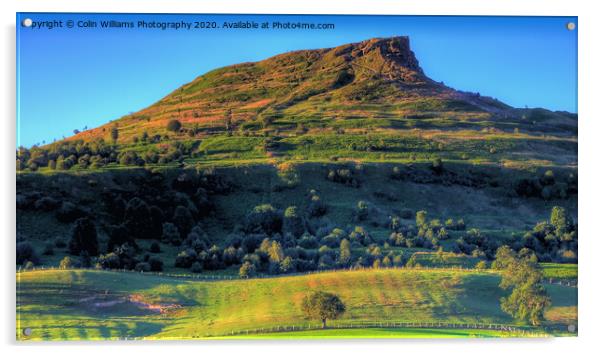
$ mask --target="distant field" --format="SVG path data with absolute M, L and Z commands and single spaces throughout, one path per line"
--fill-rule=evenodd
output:
M 541 263 L 542 270 L 545 278 L 550 278 L 560 280 L 576 280 L 578 275 L 578 264 L 570 264 L 548 263 Z
M 441 270 L 375 270 L 334 272 L 275 278 L 209 282 L 177 279 L 132 273 L 75 270 L 61 271 L 18 272 L 17 286 L 18 334 L 26 327 L 32 329 L 32 336 L 19 339 L 45 340 L 108 339 L 123 337 L 156 339 L 199 338 L 210 336 L 223 336 L 233 331 L 281 326 L 317 324 L 304 318 L 300 310 L 300 302 L 307 291 L 320 289 L 337 293 L 347 305 L 348 311 L 341 319 L 330 323 L 350 324 L 365 321 L 383 321 L 514 324 L 513 320 L 499 309 L 499 297 L 503 295 L 498 286 L 499 278 L 496 274 Z M 554 306 L 576 307 L 576 288 L 548 285 Z M 342 336 L 350 333 L 342 330 Z M 410 331 L 403 335 L 412 336 Z

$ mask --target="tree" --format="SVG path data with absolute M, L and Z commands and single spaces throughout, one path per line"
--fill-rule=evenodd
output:
M 181 235 L 188 235 L 194 225 L 194 220 L 192 215 L 189 209 L 185 207 L 180 205 L 180 206 L 176 207 L 172 220 L 178 229 Z
M 277 264 L 283 261 L 284 257 L 284 253 L 280 243 L 277 241 L 272 241 L 270 247 L 269 245 L 268 254 L 270 261 Z
M 248 261 L 245 261 L 242 265 L 239 270 L 239 276 L 242 278 L 246 278 L 251 277 L 255 275 L 256 271 L 255 265 Z
M 128 201 L 125 209 L 124 224 L 131 238 L 150 238 L 154 234 L 152 230 L 153 222 L 149 206 L 145 201 L 137 197 L 134 197 Z
M 302 310 L 308 318 L 319 319 L 322 323 L 322 328 L 326 328 L 326 319 L 333 320 L 339 318 L 346 310 L 346 306 L 337 295 L 321 291 L 318 291 L 311 294 L 306 295 L 302 303 Z
M 550 224 L 554 226 L 556 233 L 557 237 L 561 237 L 567 230 L 569 226 L 569 220 L 566 211 L 563 207 L 555 206 L 552 209 L 550 217 Z
M 98 246 L 96 226 L 88 217 L 77 219 L 71 232 L 71 238 L 69 242 L 69 252 L 73 255 L 79 255 L 85 252 L 90 256 L 98 256 Z
M 305 230 L 303 218 L 299 214 L 297 206 L 291 206 L 286 209 L 284 213 L 283 226 L 283 232 L 287 233 L 291 233 L 293 236 L 298 237 L 302 235 Z
M 117 127 L 113 126 L 111 129 L 110 134 L 111 139 L 115 145 L 116 142 L 117 143 L 119 135 L 119 131 L 118 131 Z
M 340 247 L 339 262 L 341 265 L 346 266 L 350 263 L 351 259 L 351 248 L 349 240 L 345 239 L 342 239 L 340 243 Z
M 515 252 L 506 247 L 500 247 L 497 252 L 495 266 L 502 270 L 502 280 L 499 286 L 505 290 L 512 290 L 509 296 L 501 298 L 501 309 L 516 319 L 527 320 L 533 325 L 540 325 L 545 309 L 551 305 L 551 300 L 541 282 L 543 277 L 542 273 L 538 266 L 537 262 L 530 257 L 518 257 Z
M 66 256 L 60 261 L 59 265 L 59 269 L 69 269 L 74 267 L 74 263 L 72 259 L 68 256 Z
M 416 213 L 416 225 L 418 228 L 422 228 L 422 227 L 427 225 L 427 213 L 425 210 L 421 210 Z
M 173 132 L 179 132 L 182 126 L 181 122 L 179 120 L 173 119 L 167 123 L 167 130 Z

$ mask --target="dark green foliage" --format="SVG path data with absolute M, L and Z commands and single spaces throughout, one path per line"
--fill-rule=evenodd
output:
M 161 251 L 161 249 L 159 243 L 155 241 L 150 246 L 149 251 L 153 253 L 160 253 Z
M 34 249 L 30 242 L 24 241 L 22 242 L 18 242 L 16 246 L 16 264 L 21 265 L 30 261 L 33 263 L 35 263 L 39 260 Z
M 305 224 L 303 218 L 299 213 L 298 208 L 294 206 L 291 206 L 286 209 L 284 213 L 283 226 L 283 232 L 292 234 L 293 236 L 298 237 L 302 235 L 305 231 Z
M 115 226 L 110 226 L 108 230 L 109 238 L 107 247 L 109 251 L 113 251 L 116 247 L 120 247 L 124 244 L 128 244 L 135 247 L 135 239 L 131 235 L 128 230 L 124 225 L 119 225 Z
M 319 291 L 306 295 L 302 303 L 302 309 L 304 313 L 308 318 L 321 320 L 323 328 L 326 328 L 326 320 L 330 319 L 333 320 L 338 318 L 343 315 L 346 310 L 345 305 L 337 295 L 321 291 Z
M 61 206 L 56 212 L 57 221 L 58 220 L 65 223 L 69 223 L 74 221 L 85 216 L 85 212 L 74 204 L 68 201 L 64 201 Z
M 184 268 L 190 268 L 192 265 L 196 260 L 198 255 L 196 251 L 192 249 L 185 249 L 178 254 L 175 260 L 175 267 Z
M 189 209 L 183 206 L 179 205 L 175 209 L 172 221 L 178 229 L 181 235 L 187 235 L 192 228 L 194 224 L 194 220 L 191 213 Z
M 162 226 L 162 239 L 161 239 L 163 243 L 175 245 L 180 245 L 182 240 L 179 231 L 175 225 L 171 223 L 164 223 Z
M 173 119 L 168 122 L 166 127 L 168 131 L 173 132 L 179 132 L 182 127 L 182 125 L 180 121 L 175 119 Z
M 247 215 L 245 222 L 245 231 L 248 233 L 264 233 L 270 235 L 281 232 L 282 230 L 283 217 L 281 212 L 269 204 L 263 204 L 255 207 L 251 213 Z
M 145 201 L 138 197 L 131 198 L 125 207 L 124 224 L 127 230 L 127 231 L 133 238 L 148 239 L 155 234 L 152 229 L 154 222 L 148 205 Z
M 163 263 L 160 259 L 152 257 L 150 257 L 148 261 L 148 262 L 150 266 L 150 270 L 154 272 L 159 272 L 163 271 Z
M 191 272 L 195 273 L 199 273 L 203 271 L 203 266 L 198 262 L 194 262 L 191 266 Z
M 84 252 L 90 256 L 94 256 L 98 255 L 98 245 L 96 227 L 94 223 L 88 218 L 81 218 L 76 220 L 71 232 L 71 237 L 68 245 L 70 254 L 75 255 L 79 255 Z

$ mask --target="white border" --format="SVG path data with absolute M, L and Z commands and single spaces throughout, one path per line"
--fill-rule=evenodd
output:
M 105 353 L 109 351 L 143 351 L 148 354 L 165 352 L 175 345 L 181 353 L 238 351 L 246 353 L 282 353 L 283 349 L 289 354 L 311 352 L 322 353 L 337 351 L 349 353 L 394 351 L 412 353 L 498 353 L 517 352 L 576 353 L 596 348 L 601 315 L 599 299 L 602 288 L 597 270 L 602 249 L 599 218 L 601 197 L 600 188 L 602 146 L 600 136 L 602 132 L 601 83 L 600 69 L 602 61 L 600 46 L 600 8 L 595 1 L 567 0 L 366 0 L 305 0 L 301 1 L 271 0 L 43 0 L 2 0 L 0 4 L 2 24 L 1 75 L 2 139 L 1 167 L 0 221 L 3 242 L 1 303 L 3 308 L 0 324 L 4 352 L 30 353 L 49 352 L 74 353 Z M 15 343 L 15 276 L 14 272 L 15 228 L 14 178 L 15 116 L 15 15 L 16 11 L 25 12 L 137 12 L 160 13 L 272 13 L 321 14 L 391 14 L 440 15 L 536 15 L 579 16 L 579 181 L 580 185 L 579 208 L 579 222 L 581 238 L 579 257 L 579 338 L 507 340 L 417 340 L 372 341 L 362 340 L 315 342 L 288 341 L 252 343 L 179 342 L 113 343 L 57 343 L 47 346 Z

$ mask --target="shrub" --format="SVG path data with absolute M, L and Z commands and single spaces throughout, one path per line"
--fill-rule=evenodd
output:
M 357 220 L 361 221 L 365 220 L 368 216 L 369 212 L 369 208 L 368 203 L 362 200 L 357 203 L 356 209 L 355 211 Z
M 487 269 L 487 262 L 485 260 L 481 260 L 475 265 L 475 269 L 482 270 Z
M 270 204 L 263 204 L 255 207 L 253 211 L 249 214 L 247 216 L 245 223 L 245 231 L 248 233 L 264 233 L 271 235 L 281 232 L 283 222 L 281 213 Z
M 301 215 L 299 215 L 298 208 L 295 206 L 291 206 L 286 209 L 284 213 L 283 226 L 283 233 L 289 233 L 296 237 L 300 236 L 304 233 L 305 229 L 304 221 Z
M 426 226 L 427 226 L 427 213 L 425 210 L 421 210 L 416 213 L 416 225 L 418 228 L 422 228 Z
M 194 225 L 194 220 L 191 213 L 189 209 L 185 207 L 180 205 L 175 210 L 172 220 L 178 229 L 181 235 L 188 235 Z
M 203 266 L 198 262 L 194 262 L 191 266 L 191 272 L 196 273 L 201 273 L 203 270 Z
M 308 208 L 308 214 L 312 217 L 320 217 L 326 214 L 327 212 L 327 208 L 326 204 L 323 203 L 318 195 L 312 195 Z
M 80 255 L 83 251 L 90 256 L 94 256 L 98 255 L 98 244 L 95 224 L 88 218 L 79 218 L 75 223 L 71 232 L 71 238 L 68 245 L 70 254 L 75 255 Z
M 67 256 L 66 256 L 60 261 L 59 265 L 59 269 L 69 269 L 75 267 L 75 263 L 71 257 Z
M 168 131 L 173 132 L 179 132 L 182 127 L 182 125 L 180 121 L 175 119 L 173 119 L 168 122 L 166 127 Z
M 245 261 L 241 266 L 239 270 L 239 276 L 242 278 L 247 278 L 255 276 L 256 272 L 256 269 L 254 264 L 248 261 Z
M 190 268 L 195 261 L 197 257 L 197 253 L 195 250 L 191 249 L 186 249 L 182 251 L 176 256 L 175 263 L 175 267 L 184 268 Z

